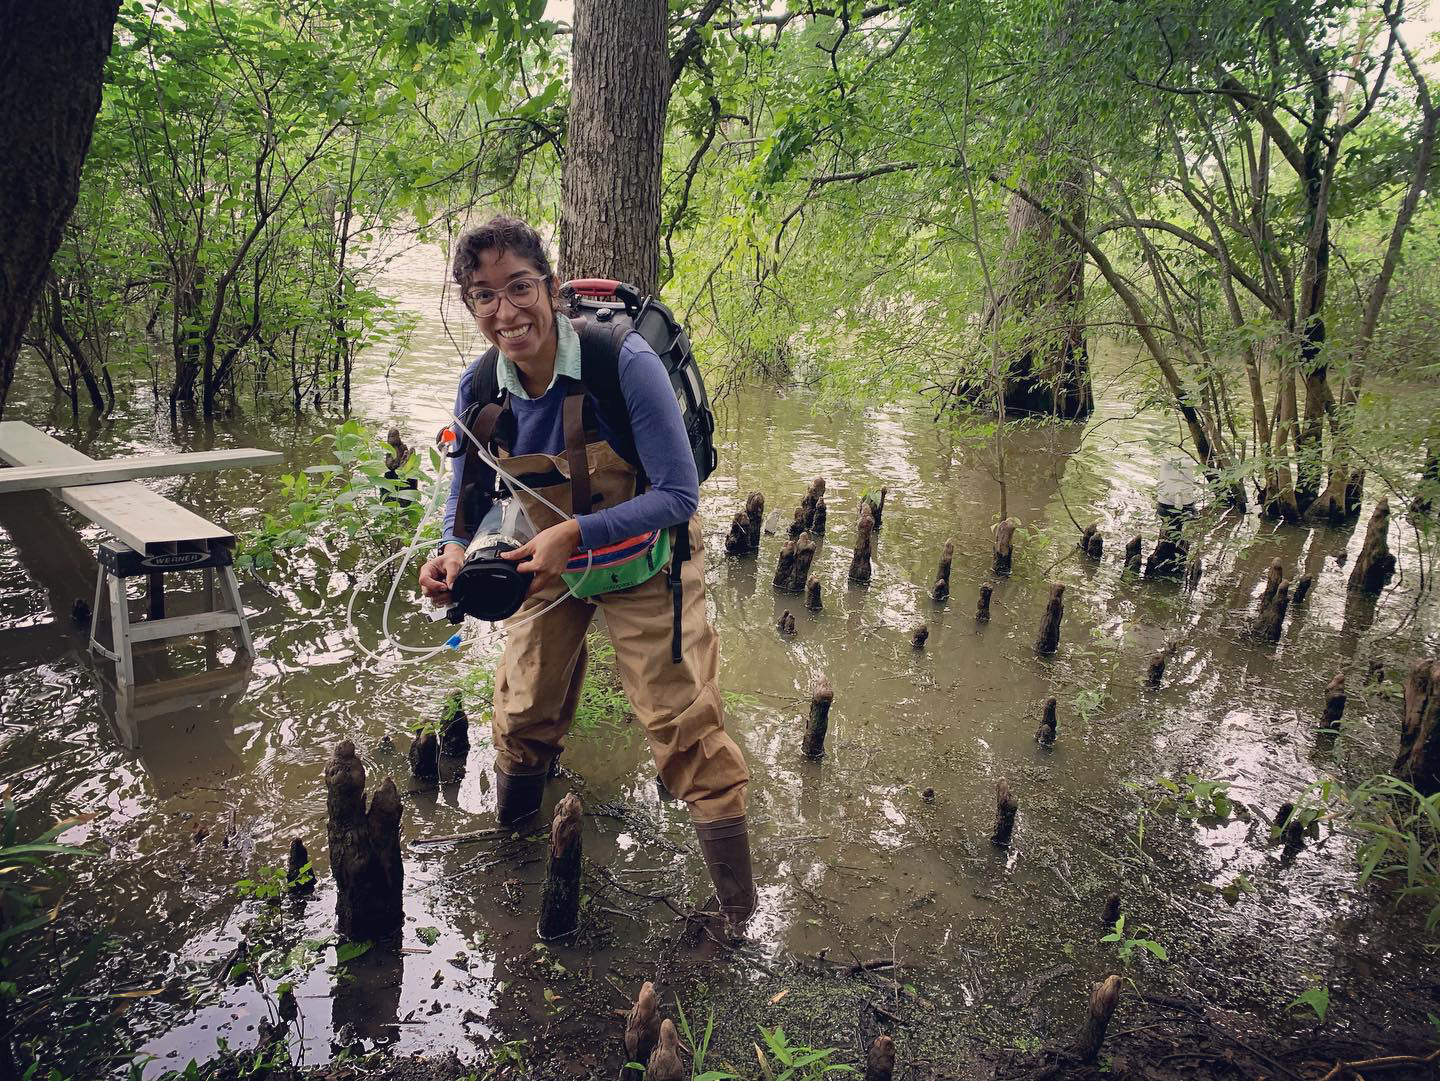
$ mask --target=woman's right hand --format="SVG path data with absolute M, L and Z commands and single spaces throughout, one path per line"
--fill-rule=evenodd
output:
M 447 544 L 442 552 L 433 557 L 422 565 L 419 574 L 419 584 L 423 594 L 435 605 L 449 604 L 451 600 L 450 587 L 463 562 L 464 549 L 455 544 Z

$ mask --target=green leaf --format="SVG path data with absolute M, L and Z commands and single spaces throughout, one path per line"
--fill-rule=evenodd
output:
M 1289 1003 L 1288 1009 L 1297 1009 L 1308 1008 L 1313 1012 L 1318 1020 L 1323 1023 L 1329 1006 L 1329 993 L 1327 988 L 1321 987 L 1313 987 L 1303 992 Z

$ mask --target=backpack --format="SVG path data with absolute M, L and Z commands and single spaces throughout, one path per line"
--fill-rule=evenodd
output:
M 649 484 L 634 443 L 627 406 L 619 382 L 619 356 L 622 343 L 632 330 L 640 334 L 663 362 L 681 413 L 700 483 L 704 483 L 719 463 L 714 444 L 715 421 L 702 375 L 686 334 L 668 307 L 653 297 L 642 298 L 636 286 L 609 279 L 576 279 L 561 286 L 561 298 L 569 305 L 555 314 L 579 319 L 583 382 L 616 439 L 615 451 L 637 470 L 637 494 Z M 674 610 L 672 661 L 681 662 L 681 564 L 691 556 L 688 523 L 673 527 L 670 579 Z M 467 466 L 467 474 L 476 480 L 461 497 L 460 514 L 465 521 L 478 524 L 489 504 L 498 478 L 475 457 Z M 497 372 L 498 350 L 491 347 L 472 370 L 471 417 L 489 403 L 502 401 Z M 452 453 L 465 454 L 464 447 Z

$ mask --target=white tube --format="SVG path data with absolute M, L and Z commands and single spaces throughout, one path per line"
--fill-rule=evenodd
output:
M 382 569 L 398 559 L 401 563 L 394 576 L 382 609 L 380 647 L 388 646 L 403 653 L 420 654 L 399 663 L 410 663 L 428 660 L 448 649 L 458 649 L 466 642 L 462 631 L 452 635 L 440 646 L 408 646 L 393 640 L 388 625 L 390 610 L 412 554 L 427 546 L 418 539 L 427 521 L 439 506 L 445 472 L 443 465 L 436 477 L 429 502 L 408 545 L 362 573 L 351 593 L 346 608 L 346 632 L 366 658 L 377 663 L 386 659 L 384 654 L 367 648 L 361 642 L 353 617 L 355 602 L 361 588 L 369 583 Z M 455 423 L 476 448 L 481 459 L 503 479 L 512 492 L 523 491 L 551 509 L 564 520 L 572 520 L 572 516 L 509 473 L 468 428 L 457 414 L 451 413 Z M 573 588 L 567 582 L 565 591 L 544 607 L 507 626 L 499 625 L 499 634 L 507 635 L 550 611 L 573 594 Z M 588 550 L 584 575 L 588 575 L 593 565 L 593 553 Z

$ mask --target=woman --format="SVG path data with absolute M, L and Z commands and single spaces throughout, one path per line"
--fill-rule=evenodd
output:
M 535 576 L 526 599 L 512 619 L 495 680 L 492 731 L 496 753 L 497 816 L 502 824 L 514 824 L 539 810 L 546 778 L 574 718 L 586 666 L 585 634 L 597 606 L 603 609 L 623 688 L 648 740 L 667 791 L 687 802 L 722 913 L 737 930 L 753 911 L 755 900 L 745 813 L 749 774 L 739 748 L 724 730 L 723 706 L 717 683 L 718 642 L 706 612 L 696 469 L 681 414 L 663 363 L 639 333 L 629 332 L 618 349 L 618 379 L 624 409 L 600 401 L 584 386 L 587 351 L 594 376 L 603 360 L 569 317 L 557 313 L 558 285 L 538 233 L 521 220 L 501 215 L 459 237 L 452 273 L 481 332 L 494 348 L 462 375 L 455 413 L 473 418 L 478 369 L 493 364 L 499 400 L 478 433 L 514 476 L 548 478 L 537 491 L 575 517 L 563 517 L 523 492 L 516 495 L 541 531 L 505 557 Z M 570 592 L 560 576 L 572 556 L 687 522 L 692 556 L 682 564 L 679 661 L 672 661 L 672 593 L 663 570 L 637 585 L 582 599 L 571 595 L 536 619 L 530 616 Z M 478 459 L 457 457 L 440 551 L 420 569 L 420 587 L 434 602 L 445 603 L 473 529 L 465 520 L 474 486 L 490 481 Z M 566 455 L 567 399 L 583 394 L 590 423 L 584 451 L 590 497 L 578 511 L 571 506 L 574 453 Z

